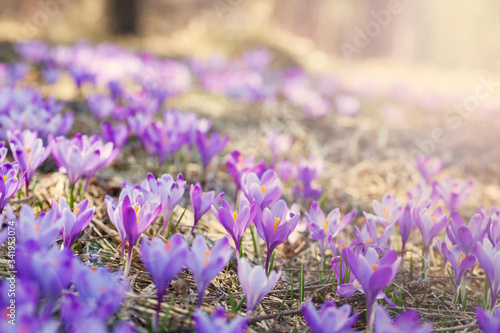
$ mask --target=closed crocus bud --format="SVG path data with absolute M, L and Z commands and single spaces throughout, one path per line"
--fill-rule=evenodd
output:
M 204 192 L 201 187 L 200 182 L 190 186 L 190 198 L 194 213 L 194 223 L 192 231 L 202 216 L 209 210 L 212 205 L 216 205 L 221 199 L 224 194 L 224 191 L 216 196 L 214 191 Z
M 197 131 L 196 136 L 196 143 L 197 147 L 202 159 L 203 165 L 205 172 L 213 157 L 222 152 L 229 141 L 229 137 L 222 138 L 222 136 L 217 132 L 213 133 L 211 137 L 208 137 L 207 134 L 201 131 Z
M 433 158 L 427 155 L 416 157 L 415 160 L 416 166 L 420 174 L 427 184 L 430 184 L 436 175 L 439 174 L 444 167 L 444 162 L 438 158 L 435 157 Z

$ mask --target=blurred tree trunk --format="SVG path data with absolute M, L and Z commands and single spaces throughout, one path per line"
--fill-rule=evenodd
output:
M 138 8 L 137 0 L 112 0 L 108 3 L 110 3 L 109 13 L 111 26 L 111 32 L 116 35 L 131 34 L 137 34 Z

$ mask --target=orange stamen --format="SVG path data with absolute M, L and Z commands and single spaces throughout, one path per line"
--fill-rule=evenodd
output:
M 383 211 L 385 212 L 386 216 L 386 220 L 389 221 L 390 213 L 389 215 L 389 210 L 385 207 L 383 207 Z
M 168 239 L 166 242 L 166 251 L 169 251 L 171 247 L 171 243 Z
M 373 243 L 373 239 L 372 238 L 368 239 L 365 243 L 365 247 L 366 246 Z
M 243 164 L 243 157 L 241 154 L 238 158 L 237 167 L 238 171 L 239 170 L 242 168 Z
M 459 266 L 464 259 L 465 259 L 466 255 L 464 252 L 461 252 L 458 257 L 458 264 Z
M 139 222 L 140 216 L 140 214 L 138 214 L 138 212 L 140 208 L 140 206 L 139 205 L 135 205 L 134 208 L 135 208 L 135 212 L 137 216 L 136 224 L 140 223 Z
M 237 217 L 238 215 L 236 211 L 234 212 L 233 213 L 233 217 L 234 223 L 236 223 Z
M 343 250 L 341 249 L 345 248 L 345 243 L 343 242 L 342 241 L 339 245 L 340 250 Z
M 79 208 L 75 208 L 74 214 L 75 216 L 76 217 L 80 209 Z
M 210 250 L 207 250 L 205 253 L 205 259 L 204 264 L 205 266 L 208 265 L 209 261 Z
M 6 182 L 6 177 L 8 176 L 4 175 L 3 176 L 3 181 Z
M 273 233 L 276 232 L 277 228 L 278 228 L 280 220 L 278 217 L 273 218 L 275 219 L 274 230 L 273 228 Z
M 327 232 L 328 234 L 328 224 L 329 220 L 327 219 L 325 219 L 325 222 L 323 228 L 326 234 Z
M 27 154 L 29 154 L 30 150 L 30 148 L 28 147 L 25 149 Z
M 266 188 L 266 186 L 265 185 L 261 186 L 262 195 L 263 193 L 264 195 Z
M 35 225 L 36 232 L 37 230 L 38 232 L 41 228 L 41 226 L 39 225 Z
M 373 264 L 372 267 L 373 271 L 375 271 L 379 265 L 377 264 Z

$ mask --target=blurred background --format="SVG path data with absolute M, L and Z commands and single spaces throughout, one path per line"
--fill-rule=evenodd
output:
M 297 118 L 303 125 L 304 142 L 315 142 L 327 161 L 343 165 L 343 173 L 354 165 L 371 169 L 372 165 L 359 165 L 368 160 L 401 165 L 401 155 L 411 162 L 416 154 L 429 153 L 440 157 L 461 172 L 455 176 L 466 178 L 470 175 L 488 182 L 499 184 L 500 128 L 500 6 L 499 0 L 451 0 L 429 1 L 396 0 L 276 0 L 0 0 L 0 41 L 6 45 L 15 42 L 38 39 L 54 44 L 73 44 L 83 39 L 91 43 L 114 42 L 134 52 L 148 52 L 175 59 L 208 58 L 220 53 L 236 59 L 249 49 L 264 47 L 273 52 L 273 67 L 300 67 L 320 75 L 333 75 L 340 84 L 341 90 L 357 96 L 361 103 L 361 112 L 353 119 L 330 117 L 327 121 Z M 204 99 L 187 106 L 198 112 L 210 112 Z M 323 134 L 312 140 L 310 128 L 320 128 L 327 123 L 331 126 L 315 133 Z M 234 104 L 228 103 L 226 114 L 231 114 Z M 378 189 L 371 194 L 377 198 L 381 197 Z M 486 98 L 478 98 L 478 92 L 487 94 Z M 407 183 L 403 183 L 400 191 L 406 191 Z M 328 148 L 336 138 L 338 145 Z M 385 180 L 387 188 L 395 185 Z M 249 112 L 257 106 L 251 105 Z

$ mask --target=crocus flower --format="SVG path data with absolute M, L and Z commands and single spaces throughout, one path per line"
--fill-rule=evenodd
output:
M 157 289 L 157 299 L 158 303 L 157 308 L 155 325 L 158 325 L 159 319 L 159 314 L 164 293 L 173 278 L 178 275 L 185 263 L 188 253 L 188 247 L 184 238 L 178 234 L 173 234 L 165 243 L 161 238 L 157 237 L 153 238 L 150 243 L 146 238 L 142 238 L 141 247 L 141 259 L 148 271 Z
M 433 184 L 434 189 L 439 195 L 446 205 L 449 211 L 458 210 L 466 199 L 472 194 L 474 186 L 474 182 L 472 179 L 466 182 L 452 179 L 451 177 L 447 177 L 444 181 L 440 182 L 434 181 Z
M 355 278 L 358 280 L 363 289 L 365 295 L 367 306 L 367 321 L 371 323 L 372 308 L 379 294 L 395 277 L 401 263 L 401 258 L 398 258 L 397 252 L 393 250 L 386 253 L 383 257 L 379 258 L 378 254 L 375 250 L 370 248 L 364 254 L 355 254 L 348 246 L 344 251 L 347 264 Z
M 201 307 L 203 301 L 204 293 L 212 279 L 224 269 L 229 261 L 233 253 L 227 237 L 222 238 L 216 242 L 210 250 L 208 247 L 205 238 L 200 235 L 196 235 L 186 261 L 186 265 L 191 272 L 194 278 L 198 295 L 198 307 Z
M 318 171 L 312 166 L 308 163 L 301 163 L 301 160 L 299 158 L 299 163 L 297 163 L 296 170 L 297 179 L 302 186 L 295 184 L 293 188 L 293 193 L 295 198 L 308 199 L 318 200 L 321 196 L 322 192 L 322 189 L 313 188 L 313 182 L 318 176 Z
M 316 311 L 316 306 L 309 300 L 302 305 L 302 314 L 312 332 L 315 333 L 352 333 L 357 332 L 352 327 L 356 322 L 359 312 L 354 312 L 351 317 L 351 307 L 349 304 L 345 304 L 338 308 L 335 302 L 331 300 L 327 300 L 321 307 L 319 311 Z
M 23 185 L 25 180 L 26 175 L 24 172 L 18 179 L 19 168 L 19 164 L 16 162 L 12 163 L 8 163 L 0 164 L 0 214 L 2 213 L 7 203 L 20 189 Z
M 266 170 L 260 178 L 257 174 L 253 172 L 245 175 L 243 181 L 243 193 L 250 202 L 257 201 L 261 210 L 275 203 L 280 198 L 282 193 L 281 182 L 274 170 Z
M 484 333 L 498 333 L 500 330 L 500 308 L 497 308 L 494 312 L 492 311 L 491 313 L 480 307 L 476 307 L 475 312 L 477 321 L 479 326 Z
M 283 243 L 294 230 L 300 218 L 300 214 L 289 213 L 288 208 L 284 200 L 279 200 L 271 209 L 265 208 L 262 215 L 262 218 L 255 221 L 256 228 L 259 235 L 265 242 L 267 247 L 266 268 L 267 273 L 270 259 L 272 253 L 277 246 Z
M 292 144 L 293 140 L 292 136 L 284 134 L 280 134 L 274 131 L 268 133 L 267 136 L 268 145 L 273 155 L 274 160 L 276 161 L 280 160 L 283 155 L 289 150 Z
M 262 161 L 257 164 L 255 164 L 253 156 L 244 157 L 239 151 L 236 150 L 226 155 L 226 168 L 232 177 L 237 189 L 237 193 L 242 187 L 241 181 L 243 176 L 247 173 L 254 172 L 261 176 L 265 169 L 266 162 Z
M 412 231 L 415 227 L 415 221 L 414 221 L 412 212 L 413 206 L 413 202 L 411 201 L 406 204 L 403 213 L 400 219 L 398 219 L 399 228 L 401 237 L 402 247 L 403 254 L 405 250 L 405 246 Z
M 237 253 L 240 253 L 240 243 L 243 234 L 253 220 L 259 208 L 255 200 L 251 205 L 245 198 L 240 202 L 239 211 L 233 211 L 230 205 L 223 199 L 221 206 L 218 210 L 212 204 L 212 212 L 229 234 L 234 242 Z
M 341 219 L 340 210 L 337 208 L 330 211 L 326 218 L 317 201 L 313 201 L 310 208 L 310 212 L 305 214 L 312 240 L 317 240 L 319 243 L 321 254 L 321 262 L 323 262 L 324 254 L 328 245 L 332 243 L 334 244 L 334 238 L 348 226 L 354 217 L 356 211 L 352 211 Z M 336 248 L 331 248 L 334 253 Z
M 115 147 L 112 142 L 103 143 L 101 139 L 98 135 L 94 135 L 88 138 L 89 142 L 91 145 L 92 149 L 98 152 L 98 163 L 95 165 L 89 166 L 85 173 L 86 182 L 85 183 L 85 189 L 86 189 L 90 179 L 98 170 L 110 164 L 115 160 L 119 153 L 119 149 Z
M 447 216 L 443 214 L 441 207 L 439 207 L 431 214 L 427 208 L 420 206 L 418 206 L 413 209 L 413 219 L 416 225 L 419 229 L 421 233 L 423 241 L 424 249 L 424 253 L 427 258 L 429 248 L 432 243 L 432 241 L 442 229 L 446 226 L 447 222 Z
M 52 149 L 53 141 L 49 140 L 48 146 L 44 148 L 42 139 L 38 138 L 36 131 L 25 130 L 23 131 L 16 130 L 12 131 L 8 130 L 7 134 L 11 150 L 14 158 L 19 164 L 20 172 L 26 172 L 26 195 L 29 195 L 29 184 L 33 176 L 34 172 L 48 156 Z
M 112 142 L 114 146 L 118 149 L 122 148 L 125 144 L 129 137 L 130 131 L 129 127 L 125 124 L 121 124 L 113 125 L 112 123 L 106 122 L 101 127 L 101 133 L 102 137 L 105 142 Z
M 64 199 L 60 198 L 59 205 L 53 198 L 52 203 L 52 209 L 57 210 L 56 218 L 60 218 L 62 221 L 62 231 L 63 247 L 70 248 L 76 240 L 78 236 L 90 223 L 94 215 L 95 207 L 89 207 L 88 198 L 77 204 L 73 212 Z
M 455 295 L 458 288 L 459 283 L 464 275 L 476 262 L 476 257 L 472 254 L 467 255 L 465 252 L 463 252 L 459 245 L 456 245 L 451 248 L 451 250 L 447 247 L 446 243 L 443 242 L 441 246 L 442 253 L 452 266 L 454 272 L 455 282 Z
M 85 318 L 90 318 L 92 317 L 103 320 L 108 320 L 110 316 L 120 309 L 122 303 L 125 297 L 125 293 L 129 286 L 129 282 L 121 273 L 115 274 L 111 272 L 108 268 L 101 266 L 96 268 L 80 263 L 77 267 L 73 279 L 74 286 L 78 292 L 78 297 L 72 294 L 68 294 L 68 299 L 63 301 L 62 310 L 62 315 L 64 322 L 72 321 L 74 317 L 81 316 Z
M 376 222 L 374 220 L 368 219 L 362 226 L 360 230 L 357 226 L 354 226 L 354 231 L 357 243 L 358 249 L 366 251 L 366 249 L 371 248 L 375 248 L 378 253 L 382 254 L 387 252 L 390 248 L 389 242 L 392 235 L 395 229 L 394 225 L 390 225 L 384 229 L 383 233 L 379 235 Z
M 450 224 L 447 230 L 447 235 L 453 244 L 459 244 L 463 252 L 467 254 L 471 254 L 477 244 L 485 238 L 489 227 L 490 219 L 487 217 L 483 217 L 479 214 L 475 214 L 470 220 L 468 224 L 465 223 L 462 217 L 458 212 L 455 211 L 450 214 Z
M 423 155 L 425 156 L 420 156 L 415 158 L 416 166 L 420 174 L 427 184 L 430 184 L 436 175 L 440 173 L 444 167 L 444 163 L 441 159 L 434 157 L 433 158 L 428 155 Z
M 496 244 L 500 243 L 500 215 L 495 214 L 491 214 L 493 215 L 490 215 L 491 221 L 490 226 L 488 230 L 488 237 L 490 240 L 492 244 Z
M 182 174 L 178 174 L 176 180 L 169 174 L 163 174 L 160 178 L 156 179 L 151 173 L 148 173 L 147 179 L 142 182 L 141 187 L 154 194 L 159 197 L 162 206 L 163 222 L 162 231 L 164 235 L 171 216 L 174 209 L 180 202 L 185 192 L 186 182 Z
M 143 233 L 156 219 L 161 210 L 161 205 L 156 206 L 156 208 L 151 207 L 147 202 L 142 205 L 138 202 L 132 203 L 130 197 L 126 196 L 123 201 L 118 203 L 113 200 L 108 202 L 107 205 L 108 216 L 113 224 L 117 229 L 122 239 L 122 244 L 126 242 L 128 243 L 128 254 L 125 269 L 125 274 L 127 277 L 129 270 L 132 257 L 133 247 Z
M 25 278 L 36 284 L 41 294 L 52 302 L 55 302 L 61 295 L 63 290 L 69 286 L 73 273 L 74 266 L 73 253 L 67 249 L 60 251 L 56 246 L 50 249 L 42 248 L 36 243 L 28 242 L 30 243 L 18 243 L 16 250 L 16 261 L 15 263 L 19 278 Z
M 220 306 L 216 306 L 212 316 L 209 316 L 204 312 L 200 309 L 195 310 L 194 315 L 194 319 L 196 332 L 201 333 L 211 333 L 215 332 L 234 333 L 244 333 L 248 324 L 248 320 L 244 317 L 240 316 L 235 317 L 230 321 L 228 321 L 225 309 Z
M 410 187 L 407 193 L 408 199 L 413 201 L 416 205 L 420 205 L 428 208 L 429 207 L 436 203 L 437 200 L 439 200 L 439 196 L 435 192 L 433 186 L 428 184 L 421 180 L 415 187 Z
M 10 206 L 7 206 L 5 215 L 8 220 L 16 222 L 17 230 L 16 236 L 19 243 L 34 243 L 43 248 L 49 248 L 54 243 L 61 233 L 62 227 L 62 220 L 55 217 L 55 211 L 41 212 L 38 217 L 35 217 L 33 210 L 29 205 L 26 204 L 21 207 L 18 220 L 16 217 Z
M 206 171 L 209 164 L 213 157 L 218 154 L 221 153 L 229 141 L 229 137 L 222 138 L 222 136 L 217 132 L 213 133 L 211 137 L 207 137 L 207 134 L 201 131 L 197 131 L 196 136 L 196 144 L 199 152 L 201 156 L 204 169 Z
M 477 258 L 486 275 L 490 290 L 491 298 L 491 309 L 493 309 L 496 303 L 498 297 L 500 293 L 500 244 L 493 245 L 488 238 L 483 240 L 483 243 L 478 242 L 475 248 L 474 254 Z
M 100 152 L 90 141 L 87 135 L 77 134 L 71 139 L 67 139 L 61 136 L 54 139 L 54 146 L 52 150 L 52 154 L 60 170 L 67 173 L 71 185 L 73 186 L 83 175 L 99 166 L 101 162 Z
M 403 206 L 399 200 L 394 196 L 386 192 L 381 203 L 376 200 L 373 201 L 373 209 L 376 215 L 368 213 L 363 213 L 367 219 L 372 219 L 386 227 L 390 225 L 394 225 L 398 220 L 401 216 L 403 212 Z
M 391 319 L 385 308 L 383 306 L 379 306 L 375 312 L 374 333 L 397 333 L 406 330 L 410 331 L 414 333 L 431 333 L 433 330 L 432 324 L 428 323 L 420 325 L 420 320 L 418 312 L 414 310 L 407 310 L 402 313 L 393 321 Z
M 200 183 L 195 184 L 190 186 L 190 198 L 194 213 L 194 223 L 192 231 L 202 216 L 209 210 L 212 205 L 216 205 L 221 199 L 225 192 L 223 192 L 215 196 L 215 191 L 203 192 Z
M 242 258 L 238 265 L 238 277 L 246 298 L 247 314 L 251 314 L 256 309 L 263 297 L 267 295 L 274 287 L 280 278 L 282 272 L 271 271 L 268 278 L 263 266 L 259 265 L 252 267 L 246 258 Z

